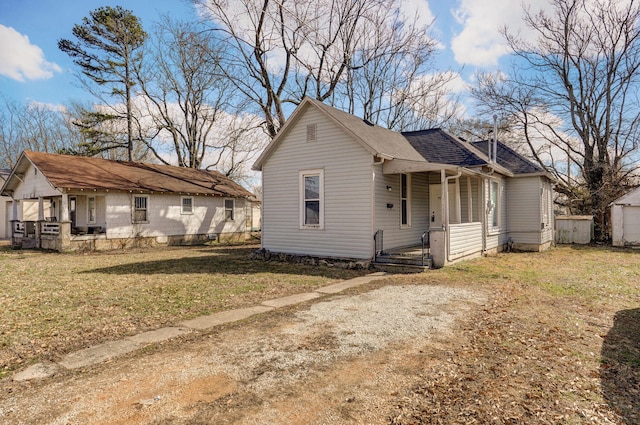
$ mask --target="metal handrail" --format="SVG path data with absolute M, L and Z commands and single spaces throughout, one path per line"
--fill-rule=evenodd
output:
M 422 250 L 421 260 L 423 268 L 425 265 L 425 242 L 426 240 L 426 244 L 430 250 L 429 231 L 424 231 L 421 236 Z
M 377 260 L 377 256 L 383 254 L 383 230 L 382 229 L 378 230 L 374 233 L 374 262 L 378 261 Z M 378 241 L 380 244 L 380 248 L 378 251 Z

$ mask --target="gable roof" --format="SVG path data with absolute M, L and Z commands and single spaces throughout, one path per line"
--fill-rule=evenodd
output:
M 462 142 L 456 139 L 441 129 L 437 128 L 435 129 L 421 130 L 401 133 L 409 142 L 427 161 L 464 167 L 469 167 L 485 165 L 487 162 L 468 149 Z
M 18 172 L 24 172 L 28 163 L 32 163 L 57 190 L 71 190 L 122 191 L 144 193 L 167 193 L 254 198 L 252 193 L 219 172 L 163 165 L 126 161 L 116 161 L 97 158 L 24 151 L 2 191 L 9 189 L 11 178 Z
M 523 174 L 544 173 L 545 171 L 539 166 L 533 163 L 506 145 L 498 141 L 497 146 L 497 163 L 515 174 Z M 484 140 L 469 143 L 474 147 L 486 155 L 488 154 L 488 140 Z
M 264 163 L 281 142 L 285 136 L 308 108 L 315 107 L 344 131 L 349 134 L 373 155 L 389 159 L 401 159 L 417 161 L 425 161 L 422 157 L 406 140 L 401 134 L 371 123 L 352 114 L 340 110 L 313 99 L 305 97 L 274 138 L 257 159 L 253 166 L 253 170 L 261 170 Z
M 279 145 L 286 135 L 308 108 L 315 107 L 375 156 L 389 160 L 396 165 L 389 166 L 385 161 L 385 166 L 392 173 L 405 169 L 415 171 L 431 170 L 435 167 L 445 168 L 490 166 L 500 173 L 510 176 L 521 174 L 544 174 L 551 178 L 545 171 L 502 143 L 498 143 L 498 156 L 497 163 L 491 163 L 487 156 L 487 141 L 468 143 L 455 138 L 439 128 L 399 133 L 373 124 L 352 114 L 340 110 L 316 100 L 305 97 L 272 141 L 262 153 L 253 166 L 253 170 L 260 170 L 270 155 Z

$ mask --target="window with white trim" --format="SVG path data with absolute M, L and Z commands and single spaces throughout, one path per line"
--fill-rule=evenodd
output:
M 235 204 L 234 199 L 225 199 L 224 201 L 225 213 L 225 221 L 234 221 L 234 214 Z
M 134 196 L 133 205 L 133 212 L 132 223 L 148 223 L 148 196 Z
M 401 227 L 411 227 L 411 192 L 410 188 L 411 184 L 411 176 L 407 174 L 401 174 L 401 215 Z
M 499 228 L 500 224 L 500 182 L 496 180 L 491 180 L 489 190 L 490 194 L 489 199 L 489 204 L 490 209 L 489 214 L 489 223 L 492 228 Z
M 181 214 L 192 214 L 193 212 L 194 198 L 192 197 L 183 196 L 182 198 L 181 196 Z
M 96 222 L 96 198 L 92 196 L 87 198 L 87 213 L 88 223 L 91 224 L 95 224 Z
M 322 229 L 324 224 L 324 201 L 323 190 L 324 170 L 309 170 L 300 172 L 300 228 L 307 228 Z

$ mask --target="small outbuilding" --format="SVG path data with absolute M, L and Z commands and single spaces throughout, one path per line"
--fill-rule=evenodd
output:
M 610 204 L 612 243 L 613 246 L 640 246 L 640 187 L 615 200 Z

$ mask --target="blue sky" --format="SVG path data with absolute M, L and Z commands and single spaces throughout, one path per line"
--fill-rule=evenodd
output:
M 62 38 L 73 38 L 71 32 L 74 24 L 78 23 L 97 7 L 121 5 L 140 18 L 145 29 L 150 30 L 152 24 L 164 14 L 186 19 L 197 19 L 196 12 L 191 2 L 183 0 L 129 0 L 125 1 L 97 0 L 31 0 L 9 1 L 2 0 L 0 4 L 0 94 L 20 102 L 35 102 L 55 105 L 68 103 L 72 100 L 85 100 L 90 99 L 78 85 L 74 73 L 77 69 L 68 56 L 57 49 L 57 41 Z M 521 2 L 512 0 L 397 0 L 408 13 L 415 14 L 427 23 L 436 18 L 432 33 L 442 46 L 437 57 L 440 70 L 448 69 L 461 73 L 454 90 L 461 90 L 465 83 L 471 83 L 476 70 L 496 70 L 505 60 L 506 50 L 498 33 L 498 28 L 508 23 L 516 28 L 520 28 Z M 532 0 L 538 4 L 544 0 Z

